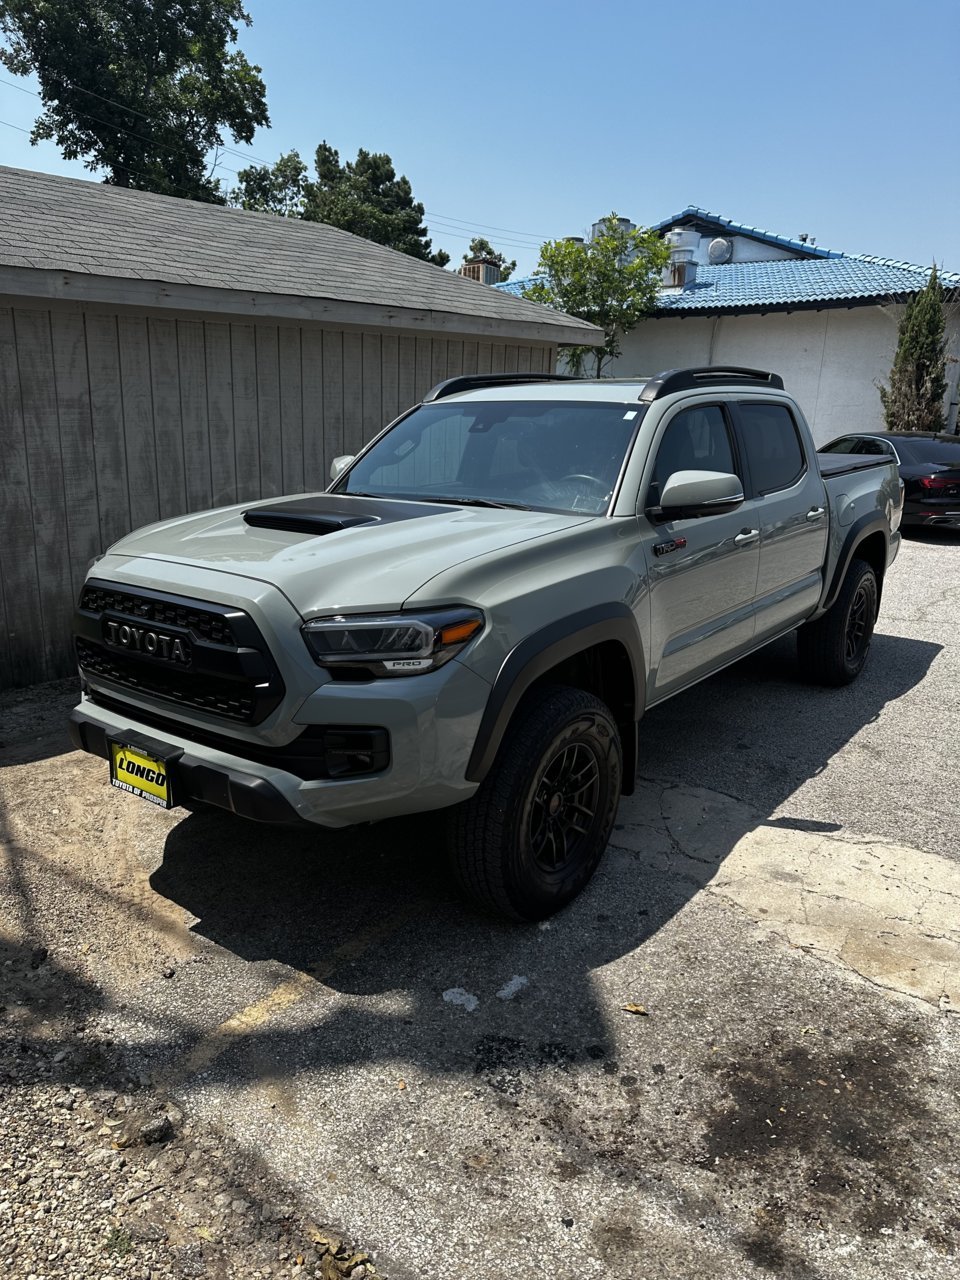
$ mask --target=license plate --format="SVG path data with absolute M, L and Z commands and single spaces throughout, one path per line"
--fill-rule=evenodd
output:
M 165 809 L 173 808 L 172 788 L 167 763 L 127 743 L 110 741 L 110 781 L 113 786 Z

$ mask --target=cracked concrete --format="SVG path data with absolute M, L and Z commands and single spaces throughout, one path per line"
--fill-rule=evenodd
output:
M 850 969 L 880 987 L 942 1007 L 944 996 L 960 1010 L 960 863 L 876 836 L 817 833 L 770 825 L 750 807 L 730 797 L 698 788 L 645 782 L 633 799 L 622 806 L 614 844 L 634 851 L 651 871 L 692 880 L 747 912 L 764 933 Z M 647 822 L 631 823 L 634 810 L 645 813 L 658 808 L 663 823 L 661 839 Z

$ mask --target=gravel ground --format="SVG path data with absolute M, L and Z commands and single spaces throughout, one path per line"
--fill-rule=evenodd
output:
M 4 941 L 0 948 L 0 1272 L 5 1278 L 31 1280 L 184 1280 L 188 1277 L 342 1280 L 381 1277 L 371 1258 L 336 1229 L 310 1222 L 258 1159 L 240 1151 L 215 1125 L 197 1122 L 129 1067 L 123 1047 L 106 1034 L 110 1026 L 103 995 L 41 947 L 29 949 Z

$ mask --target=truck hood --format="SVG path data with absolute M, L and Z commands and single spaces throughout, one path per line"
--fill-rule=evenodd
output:
M 183 594 L 190 594 L 189 568 L 218 571 L 266 583 L 280 589 L 303 617 L 397 609 L 428 580 L 468 560 L 492 555 L 512 546 L 566 531 L 596 517 L 509 509 L 469 507 L 320 493 L 267 502 L 257 501 L 169 520 L 134 531 L 109 548 L 110 557 L 125 557 L 124 577 L 135 578 L 139 572 L 150 577 L 150 564 L 183 565 Z

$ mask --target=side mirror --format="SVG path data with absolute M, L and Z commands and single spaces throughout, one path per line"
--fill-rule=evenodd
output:
M 664 518 L 671 519 L 700 517 L 731 512 L 744 502 L 743 484 L 739 477 L 733 474 L 710 471 L 687 470 L 673 473 L 664 484 L 661 494 L 659 508 L 654 511 Z
M 341 473 L 346 469 L 353 460 L 355 455 L 341 455 L 334 458 L 331 464 L 330 471 L 330 480 L 336 480 Z

